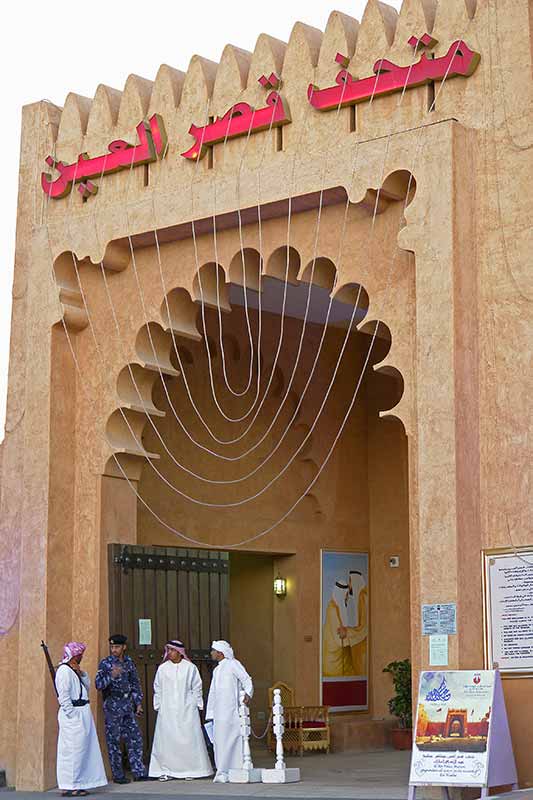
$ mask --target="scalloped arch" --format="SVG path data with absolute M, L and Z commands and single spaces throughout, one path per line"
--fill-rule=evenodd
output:
M 259 291 L 262 269 L 262 259 L 259 251 L 254 248 L 249 247 L 245 247 L 234 255 L 231 260 L 229 270 L 229 281 L 243 287 L 246 286 L 247 290 Z
M 300 278 L 301 282 L 310 283 L 312 275 L 312 283 L 326 289 L 331 292 L 334 285 L 337 273 L 337 268 L 331 259 L 324 257 L 317 257 L 309 262 L 306 266 Z
M 229 285 L 226 281 L 226 274 L 224 269 L 221 265 L 214 262 L 208 262 L 200 266 L 193 279 L 193 298 L 198 304 L 203 302 L 204 306 L 217 309 L 219 304 L 222 311 L 227 312 L 231 311 L 229 300 Z
M 243 252 L 239 249 L 231 257 L 227 280 L 225 271 L 221 264 L 207 262 L 201 265 L 193 280 L 193 296 L 184 287 L 175 287 L 169 291 L 160 306 L 163 325 L 151 320 L 139 329 L 135 342 L 135 351 L 140 363 L 125 365 L 120 372 L 117 381 L 117 392 L 121 406 L 109 416 L 106 432 L 110 446 L 117 453 L 129 458 L 124 462 L 131 474 L 136 474 L 132 460 L 136 458 L 144 461 L 152 456 L 140 444 L 149 415 L 161 416 L 165 413 L 157 408 L 152 397 L 153 390 L 162 375 L 179 377 L 174 347 L 178 348 L 183 363 L 192 364 L 196 361 L 194 346 L 186 347 L 180 339 L 199 342 L 204 338 L 197 327 L 200 297 L 198 271 L 201 276 L 204 305 L 216 307 L 216 283 L 218 275 L 220 298 L 225 304 L 224 311 L 231 311 L 229 300 L 229 285 L 243 277 L 239 269 L 244 255 L 246 265 L 253 265 L 259 288 L 262 264 L 259 252 L 254 248 L 244 248 Z M 288 265 L 289 280 L 296 286 L 300 285 L 301 255 L 295 247 L 280 246 L 272 250 L 266 260 L 266 270 L 262 273 L 283 281 Z M 391 349 L 392 335 L 386 323 L 380 321 L 371 362 L 376 374 L 394 375 L 403 390 L 403 378 L 399 370 L 387 362 L 381 367 Z M 353 306 L 359 294 L 358 306 L 365 316 L 369 307 L 369 297 L 365 288 L 351 281 L 337 288 L 333 296 L 336 301 Z M 337 273 L 336 266 L 330 258 L 319 256 L 315 261 L 313 283 L 331 292 Z M 232 334 L 227 332 L 222 335 L 226 356 L 234 361 L 241 359 L 240 341 Z M 286 383 L 283 371 L 278 364 L 275 370 L 272 385 L 272 397 L 281 397 Z M 309 432 L 310 428 L 299 409 L 292 431 L 300 442 Z M 406 191 L 410 180 L 391 172 L 388 191 Z M 300 465 L 313 463 L 313 437 L 312 434 L 297 460 Z M 372 336 L 377 320 L 365 317 L 357 326 L 358 332 Z M 299 394 L 291 388 L 286 400 L 288 413 L 292 414 L 298 405 Z M 212 336 L 208 334 L 207 341 L 211 359 L 215 361 L 219 355 L 218 345 Z M 302 271 L 301 279 L 303 283 L 310 281 L 312 261 L 308 263 Z M 398 394 L 396 406 L 401 405 L 402 390 Z
M 280 246 L 271 253 L 267 261 L 266 269 L 264 274 L 277 279 L 285 281 L 285 277 L 287 274 L 287 282 L 298 286 L 298 275 L 300 270 L 301 258 L 299 252 L 292 246 Z
M 197 319 L 199 311 L 198 307 L 187 290 L 181 287 L 176 287 L 168 293 L 161 304 L 160 309 L 161 317 L 166 330 L 171 331 L 178 335 L 197 341 L 201 341 L 201 336 L 197 328 Z

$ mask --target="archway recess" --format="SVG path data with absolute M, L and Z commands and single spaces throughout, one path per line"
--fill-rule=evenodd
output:
M 403 371 L 393 363 L 394 351 L 405 354 L 401 339 L 410 339 L 397 308 L 390 327 L 376 310 L 387 307 L 387 269 L 410 325 L 409 297 L 413 258 L 399 250 L 387 230 L 402 224 L 404 199 L 396 198 L 383 207 L 375 222 L 377 232 L 374 247 L 350 248 L 350 265 L 336 263 L 339 242 L 325 240 L 315 253 L 300 235 L 287 247 L 275 226 L 262 253 L 251 236 L 242 250 L 237 239 L 222 235 L 218 263 L 208 250 L 182 286 L 165 281 L 166 293 L 145 304 L 153 313 L 131 331 L 123 351 L 130 357 L 118 370 L 115 405 L 107 416 L 114 452 L 107 455 L 103 481 L 115 486 L 127 477 L 143 501 L 134 498 L 127 513 L 132 545 L 145 547 L 228 548 L 271 526 L 268 536 L 236 548 L 238 552 L 269 552 L 277 569 L 281 563 L 309 606 L 282 615 L 275 605 L 273 624 L 278 632 L 266 681 L 284 671 L 297 683 L 297 653 L 289 632 L 296 620 L 316 628 L 319 600 L 311 588 L 320 582 L 320 550 L 326 542 L 332 549 L 369 551 L 375 596 L 371 598 L 372 627 L 370 706 L 385 715 L 388 684 L 381 671 L 387 660 L 409 652 L 409 552 L 407 440 L 403 425 L 393 414 L 404 396 Z M 327 466 L 320 470 L 363 371 L 358 397 Z M 350 210 L 355 225 L 371 227 L 371 199 Z M 300 684 L 303 695 L 317 703 L 317 668 Z M 155 256 L 148 245 L 137 258 L 138 271 L 158 268 Z M 318 415 L 352 318 L 353 323 L 329 398 Z M 274 365 L 284 294 L 286 299 L 284 344 L 278 362 Z M 162 247 L 162 265 L 167 270 L 177 252 L 170 243 Z M 326 226 L 333 226 L 343 209 L 329 208 Z M 301 501 L 280 525 L 274 524 L 301 494 Z M 402 569 L 392 573 L 387 563 L 392 555 L 400 559 Z M 265 400 L 249 433 L 242 437 L 256 408 Z M 106 519 L 111 518 L 114 498 L 106 492 Z M 311 383 L 306 387 L 322 337 L 322 348 Z M 304 343 L 298 359 L 299 340 L 307 314 Z M 262 321 L 262 342 L 258 349 L 259 309 Z M 393 587 L 392 594 L 383 600 L 383 586 Z M 239 604 L 231 609 L 233 620 L 239 620 Z M 252 334 L 252 359 L 248 337 L 248 321 Z M 358 283 L 359 264 L 365 280 Z M 123 272 L 109 283 L 123 280 Z M 195 543 L 174 534 L 179 531 Z

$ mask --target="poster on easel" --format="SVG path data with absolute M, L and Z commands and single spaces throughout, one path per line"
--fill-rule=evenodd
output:
M 410 787 L 433 785 L 447 787 L 482 787 L 516 785 L 517 777 L 500 676 L 495 670 L 473 671 L 424 671 L 420 677 L 410 776 Z

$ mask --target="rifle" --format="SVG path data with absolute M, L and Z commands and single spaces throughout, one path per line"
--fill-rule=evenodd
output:
M 40 645 L 43 650 L 47 664 L 52 680 L 55 692 L 57 697 L 57 691 L 55 681 L 56 672 L 50 656 L 49 651 L 47 646 L 43 640 L 41 640 L 41 645 Z

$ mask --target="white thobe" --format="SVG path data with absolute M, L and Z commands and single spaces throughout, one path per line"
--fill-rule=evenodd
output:
M 154 682 L 153 706 L 158 713 L 149 768 L 149 777 L 171 776 L 175 778 L 197 778 L 209 776 L 213 773 L 202 730 L 199 712 L 203 708 L 202 683 L 199 671 L 195 665 L 184 659 L 178 665 L 166 660 L 157 670 Z
M 108 781 L 106 776 L 93 718 L 89 704 L 79 707 L 73 706 L 72 701 L 80 699 L 80 681 L 74 671 L 67 665 L 62 665 L 57 669 L 55 681 L 60 707 L 58 714 L 59 734 L 57 752 L 57 777 L 58 787 L 62 790 L 89 789 L 107 785 Z M 88 699 L 90 682 L 86 673 L 82 673 L 81 699 Z
M 239 715 L 239 695 L 242 690 L 251 698 L 253 694 L 253 686 L 252 679 L 238 660 L 224 658 L 214 670 L 207 705 L 206 718 L 214 721 L 214 752 L 217 771 L 215 780 L 225 778 L 230 769 L 243 769 L 243 751 Z

